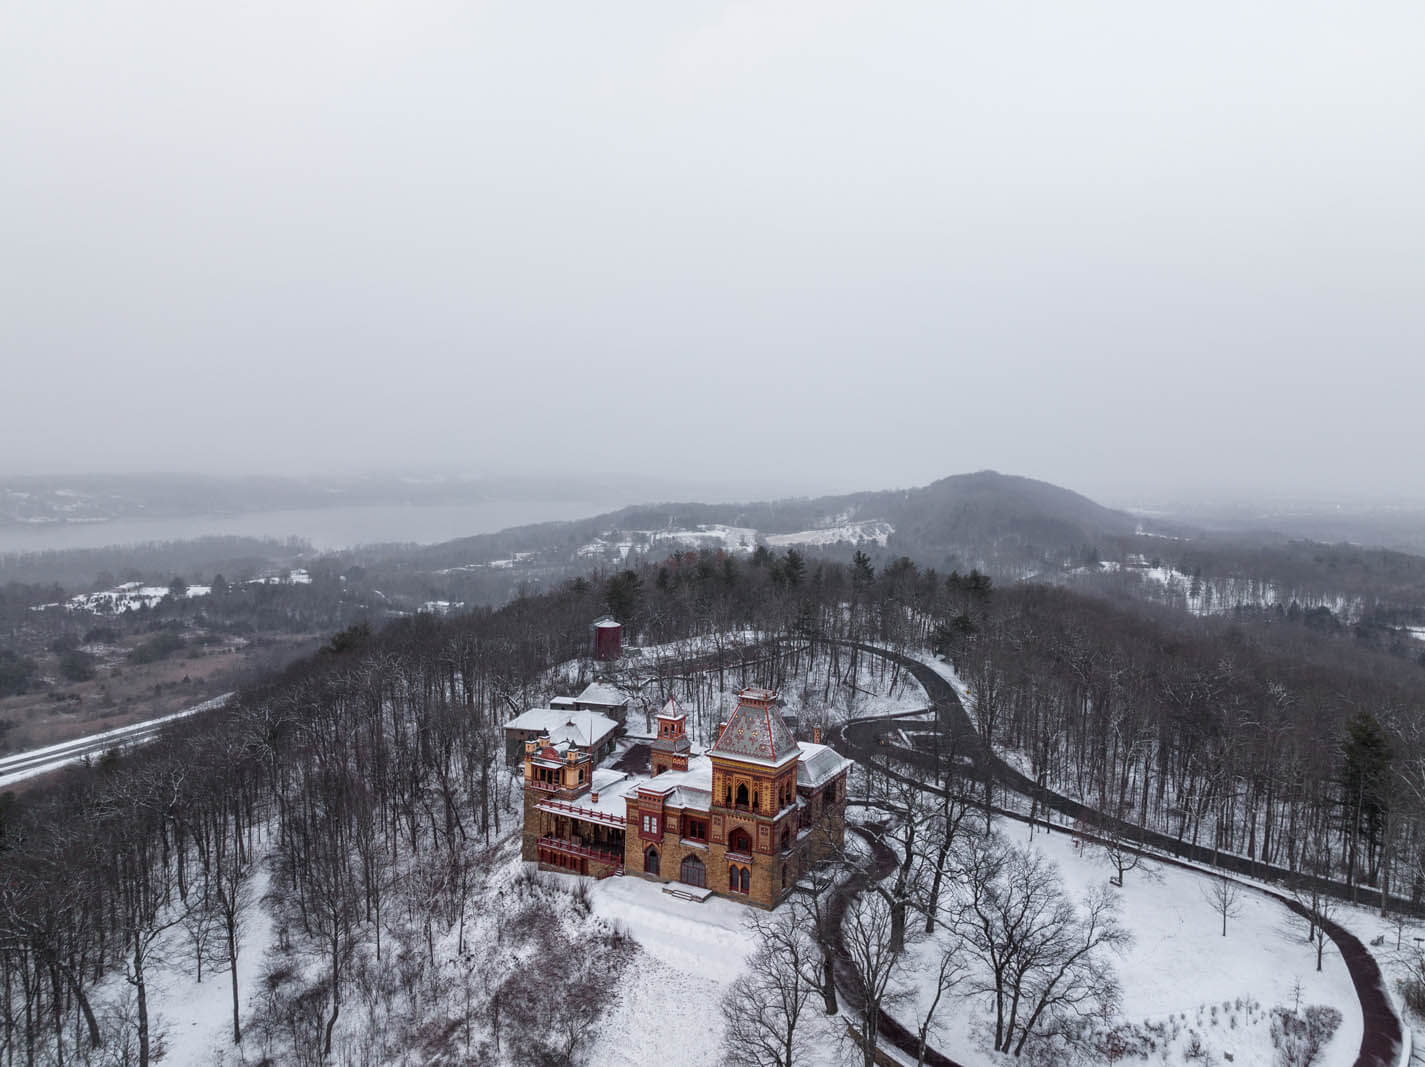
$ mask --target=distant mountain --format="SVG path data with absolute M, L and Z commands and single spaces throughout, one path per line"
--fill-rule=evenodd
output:
M 432 546 L 415 553 L 420 565 L 454 567 L 485 560 L 507 567 L 535 568 L 555 562 L 620 563 L 635 553 L 646 555 L 705 547 L 750 553 L 760 543 L 779 550 L 795 545 L 833 555 L 848 555 L 859 547 L 881 556 L 909 556 L 924 565 L 945 569 L 979 567 L 995 572 L 1019 574 L 1084 553 L 1140 531 L 1145 522 L 1129 514 L 1106 508 L 1075 492 L 1033 479 L 985 471 L 946 477 L 925 487 L 739 504 L 668 503 L 633 506 L 584 520 L 521 527 Z

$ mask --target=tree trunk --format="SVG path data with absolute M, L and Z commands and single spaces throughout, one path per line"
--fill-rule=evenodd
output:
M 237 952 L 234 928 L 230 925 L 228 929 L 228 952 L 232 995 L 233 1017 L 233 1044 L 240 1044 L 241 1040 L 238 975 L 236 970 Z
M 839 1009 L 835 981 L 833 957 L 829 951 L 823 950 L 823 978 L 821 986 L 824 1002 L 824 1010 L 827 1015 L 834 1015 L 838 1013 Z

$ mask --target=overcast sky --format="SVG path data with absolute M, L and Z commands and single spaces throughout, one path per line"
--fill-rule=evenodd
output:
M 803 3 L 489 4 L 466 0 L 77 3 L 4 4 L 0 34 L 0 472 L 176 469 L 221 472 L 316 471 L 404 465 L 485 472 L 615 470 L 805 492 L 910 485 L 985 466 L 1044 478 L 1117 502 L 1165 487 L 1419 493 L 1425 429 L 1425 6 L 1418 3 Z

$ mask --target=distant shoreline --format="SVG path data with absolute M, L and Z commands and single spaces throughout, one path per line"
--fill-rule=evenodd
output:
M 113 547 L 215 536 L 241 536 L 309 541 L 318 552 L 382 543 L 431 544 L 531 523 L 578 519 L 616 509 L 620 503 L 583 501 L 489 500 L 471 504 L 369 504 L 268 510 L 222 515 L 131 517 L 0 524 L 0 555 Z

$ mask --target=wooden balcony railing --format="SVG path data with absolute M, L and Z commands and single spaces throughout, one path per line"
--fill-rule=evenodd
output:
M 563 801 L 549 799 L 540 802 L 538 806 L 540 810 L 556 814 L 563 814 L 579 819 L 608 825 L 623 829 L 627 823 L 624 816 L 573 805 Z
M 621 851 L 594 845 L 587 845 L 546 836 L 539 839 L 538 844 L 540 848 L 561 853 L 586 857 L 613 864 L 621 864 L 624 857 Z

